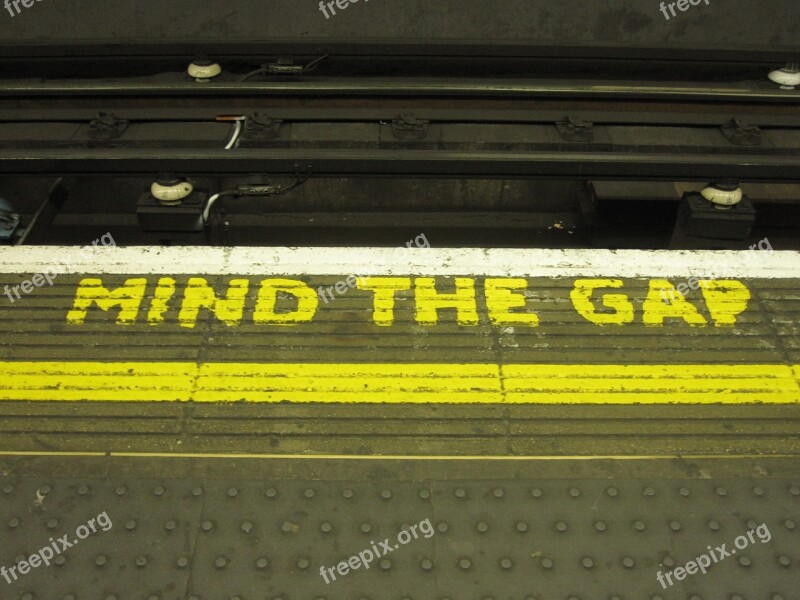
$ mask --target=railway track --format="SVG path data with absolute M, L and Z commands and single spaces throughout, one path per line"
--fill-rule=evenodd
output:
M 523 75 L 520 66 L 507 68 L 517 76 L 505 80 L 479 73 L 468 76 L 462 59 L 447 57 L 451 72 L 465 71 L 464 78 L 434 76 L 435 69 L 412 66 L 399 74 L 362 73 L 364 57 L 330 57 L 327 52 L 317 57 L 274 59 L 261 69 L 242 75 L 241 59 L 200 83 L 186 74 L 167 70 L 169 62 L 123 76 L 106 74 L 93 57 L 78 58 L 68 81 L 51 72 L 37 81 L 6 79 L 0 82 L 0 166 L 6 174 L 91 175 L 145 175 L 167 170 L 193 176 L 264 172 L 288 176 L 304 170 L 314 177 L 404 176 L 475 177 L 529 177 L 687 180 L 796 181 L 798 151 L 798 91 L 781 89 L 767 79 L 767 63 L 695 64 L 686 80 L 680 61 L 662 63 L 667 76 L 652 81 L 618 78 L 627 63 L 605 67 L 588 78 L 554 78 L 528 57 L 534 71 Z M 231 153 L 224 150 L 234 124 L 243 130 Z M 92 66 L 99 71 L 93 80 L 79 74 Z

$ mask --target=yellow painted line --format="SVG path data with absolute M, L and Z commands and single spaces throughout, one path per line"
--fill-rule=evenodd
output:
M 123 452 L 71 452 L 49 451 L 8 451 L 0 451 L 0 456 L 63 457 L 149 458 L 168 459 L 238 459 L 289 460 L 313 460 L 382 461 L 410 460 L 425 461 L 535 461 L 596 460 L 717 460 L 735 460 L 751 458 L 765 459 L 796 459 L 798 455 L 782 454 L 736 455 L 732 454 L 692 455 L 511 455 L 391 455 L 291 454 L 189 453 Z
M 402 364 L 281 364 L 157 362 L 0 362 L 0 400 L 39 401 L 83 401 L 307 403 L 432 403 L 491 404 L 514 403 L 543 404 L 779 404 L 800 403 L 800 365 L 588 365 Z

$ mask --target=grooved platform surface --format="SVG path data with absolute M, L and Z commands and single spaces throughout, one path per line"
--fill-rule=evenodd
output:
M 800 392 L 798 254 L 775 252 L 645 252 L 394 249 L 100 249 L 18 248 L 5 251 L 0 315 L 0 405 L 4 447 L 9 450 L 201 452 L 443 455 L 797 453 Z

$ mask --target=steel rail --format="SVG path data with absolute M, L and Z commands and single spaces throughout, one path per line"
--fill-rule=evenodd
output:
M 674 153 L 593 152 L 581 151 L 541 152 L 461 151 L 389 149 L 341 150 L 319 149 L 254 149 L 240 148 L 233 151 L 200 149 L 166 150 L 153 148 L 135 149 L 72 149 L 59 150 L 24 149 L 0 151 L 0 174 L 13 175 L 105 176 L 146 175 L 168 171 L 189 175 L 207 176 L 261 173 L 291 176 L 301 173 L 314 177 L 438 177 L 481 178 L 485 177 L 691 181 L 731 178 L 741 181 L 762 182 L 800 182 L 800 155 L 776 155 L 740 154 L 726 155 Z
M 0 97 L 50 98 L 55 97 L 134 97 L 157 96 L 163 98 L 174 96 L 188 97 L 225 96 L 246 94 L 268 97 L 394 97 L 403 98 L 426 97 L 523 98 L 570 98 L 703 101 L 714 102 L 749 101 L 797 104 L 800 100 L 800 90 L 782 90 L 775 86 L 755 82 L 694 84 L 690 82 L 639 82 L 584 80 L 555 80 L 420 78 L 305 78 L 299 79 L 244 82 L 229 82 L 217 81 L 200 84 L 190 81 L 158 82 L 145 79 L 121 81 L 70 80 L 37 82 L 31 81 L 0 81 Z
M 438 123 L 503 124 L 511 123 L 553 124 L 564 120 L 566 116 L 600 125 L 720 126 L 734 118 L 759 127 L 800 128 L 800 103 L 796 106 L 767 107 L 748 104 L 727 105 L 723 113 L 718 105 L 686 105 L 679 112 L 673 104 L 644 104 L 612 110 L 596 107 L 596 103 L 561 103 L 561 108 L 538 108 L 539 104 L 530 104 L 528 109 L 520 108 L 518 103 L 512 108 L 481 108 L 464 103 L 465 108 L 440 108 L 441 104 L 422 101 L 384 103 L 376 100 L 366 103 L 353 102 L 351 108 L 326 106 L 322 103 L 311 107 L 306 102 L 259 103 L 247 98 L 232 100 L 218 99 L 211 101 L 188 99 L 178 106 L 154 107 L 159 101 L 138 100 L 134 102 L 117 99 L 92 103 L 95 108 L 67 100 L 52 102 L 42 101 L 40 108 L 12 108 L 13 102 L 0 100 L 0 123 L 86 123 L 97 117 L 99 111 L 112 112 L 118 118 L 132 121 L 185 123 L 214 121 L 218 115 L 251 115 L 258 113 L 287 122 L 322 123 L 373 123 L 391 121 L 405 112 L 412 112 L 418 118 Z

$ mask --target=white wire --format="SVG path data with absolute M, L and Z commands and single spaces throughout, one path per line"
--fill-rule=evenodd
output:
M 239 138 L 243 127 L 243 119 L 237 119 L 236 122 L 233 134 L 225 147 L 225 150 L 229 150 L 233 149 Z M 202 214 L 203 223 L 207 223 L 213 206 L 222 194 L 218 193 L 210 197 Z
M 204 223 L 207 223 L 210 215 L 211 210 L 214 204 L 219 198 L 221 194 L 217 193 L 210 197 L 204 210 L 202 216 Z
M 225 150 L 231 150 L 235 145 L 238 140 L 242 130 L 243 124 L 243 120 L 240 119 L 236 121 L 234 132 L 230 140 L 226 146 L 225 145 Z

